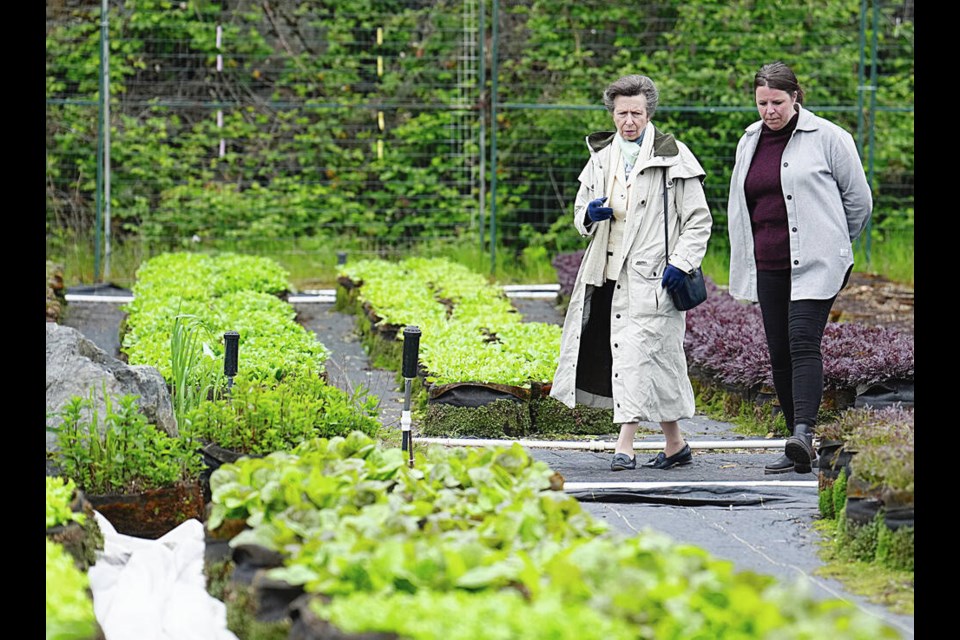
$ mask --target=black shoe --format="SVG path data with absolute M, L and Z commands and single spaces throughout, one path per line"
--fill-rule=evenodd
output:
M 662 451 L 657 454 L 657 456 L 642 464 L 643 467 L 658 469 L 669 469 L 675 466 L 680 466 L 687 465 L 692 463 L 692 453 L 688 444 L 685 444 L 683 448 L 675 454 L 669 457 Z
M 779 458 L 769 464 L 765 465 L 764 470 L 764 474 L 777 474 L 791 472 L 795 471 L 795 463 L 785 455 L 781 455 Z
M 636 468 L 636 456 L 630 457 L 623 453 L 616 453 L 611 462 L 611 471 L 631 470 Z
M 813 426 L 802 424 L 797 424 L 794 435 L 787 439 L 785 445 L 785 456 L 793 461 L 797 472 L 804 473 L 810 473 L 812 464 L 816 457 L 816 453 L 812 448 Z

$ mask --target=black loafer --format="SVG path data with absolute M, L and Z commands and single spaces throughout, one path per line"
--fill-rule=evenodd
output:
M 650 459 L 647 463 L 642 463 L 644 467 L 656 469 L 669 469 L 675 466 L 684 466 L 692 463 L 692 451 L 687 443 L 681 450 L 672 456 L 667 457 L 663 451 L 659 452 L 655 458 Z
M 630 457 L 623 453 L 616 453 L 611 462 L 611 471 L 631 470 L 636 468 L 636 456 Z

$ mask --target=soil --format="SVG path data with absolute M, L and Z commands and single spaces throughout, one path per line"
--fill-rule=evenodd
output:
M 843 322 L 857 322 L 871 326 L 880 326 L 905 332 L 914 335 L 914 291 L 912 287 L 891 281 L 879 275 L 860 273 L 853 273 L 847 285 L 839 294 L 831 312 L 831 320 Z

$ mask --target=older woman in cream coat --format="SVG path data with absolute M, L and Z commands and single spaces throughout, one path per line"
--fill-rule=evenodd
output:
M 559 360 L 550 395 L 572 408 L 577 404 L 613 408 L 613 422 L 621 426 L 611 469 L 615 471 L 636 468 L 633 440 L 640 421 L 658 421 L 665 436 L 665 449 L 644 465 L 661 470 L 692 462 L 691 449 L 681 436 L 678 420 L 695 415 L 694 393 L 688 377 L 684 350 L 685 312 L 676 309 L 666 288 L 679 276 L 701 265 L 713 223 L 702 185 L 705 171 L 685 144 L 658 130 L 651 122 L 659 100 L 655 84 L 646 76 L 630 75 L 613 82 L 604 92 L 604 102 L 618 130 L 590 134 L 585 138 L 590 157 L 579 177 L 580 184 L 574 207 L 574 224 L 582 236 L 590 238 L 572 293 L 564 323 Z M 669 252 L 664 241 L 663 187 L 667 187 Z

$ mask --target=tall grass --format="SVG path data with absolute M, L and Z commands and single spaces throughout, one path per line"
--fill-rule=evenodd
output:
M 893 232 L 872 232 L 869 244 L 864 237 L 857 242 L 854 255 L 856 271 L 877 274 L 896 282 L 914 287 L 914 232 L 912 228 Z
M 174 319 L 171 332 L 172 397 L 174 412 L 179 427 L 185 431 L 189 431 L 186 416 L 201 403 L 209 399 L 211 395 L 222 387 L 222 375 L 218 369 L 209 365 L 202 341 L 203 337 L 212 337 L 209 329 L 195 316 L 178 313 Z

